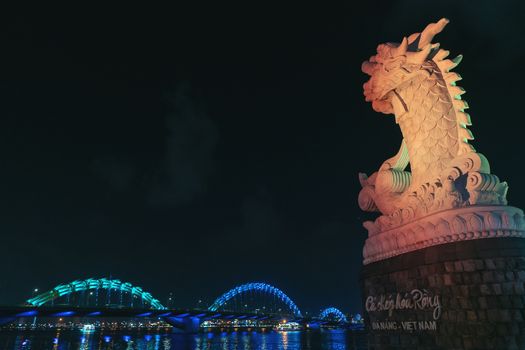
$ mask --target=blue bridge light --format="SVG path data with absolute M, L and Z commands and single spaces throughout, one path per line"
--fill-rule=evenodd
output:
M 51 315 L 51 316 L 56 317 L 66 317 L 74 315 L 76 313 L 73 311 L 65 311 L 63 312 L 59 312 Z
M 249 283 L 238 286 L 228 291 L 215 300 L 213 304 L 207 309 L 210 311 L 216 311 L 220 309 L 224 304 L 238 295 L 249 292 L 253 291 L 257 291 L 273 296 L 278 299 L 285 304 L 295 317 L 303 317 L 299 309 L 293 301 L 283 292 L 279 289 L 275 287 L 268 284 L 259 282 L 254 283 Z
M 319 316 L 320 319 L 325 320 L 333 320 L 339 322 L 348 322 L 346 316 L 338 309 L 334 307 L 330 307 L 325 309 L 324 309 Z
M 100 311 L 97 311 L 90 313 L 85 316 L 91 317 L 96 316 L 100 316 L 101 314 L 101 312 Z
M 25 312 L 24 312 L 14 315 L 17 317 L 28 317 L 35 316 L 39 313 L 37 312 L 39 311 L 33 310 Z

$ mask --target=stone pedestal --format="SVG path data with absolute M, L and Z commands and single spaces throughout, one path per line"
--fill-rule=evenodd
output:
M 364 303 L 364 315 L 369 334 L 370 349 L 525 349 L 525 239 L 509 236 L 459 241 L 431 246 L 364 265 L 361 278 Z

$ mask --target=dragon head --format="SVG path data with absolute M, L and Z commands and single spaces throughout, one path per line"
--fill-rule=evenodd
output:
M 363 86 L 366 101 L 372 102 L 372 106 L 375 111 L 387 114 L 394 114 L 394 109 L 392 103 L 392 99 L 394 90 L 418 76 L 422 74 L 430 75 L 430 71 L 424 65 L 425 61 L 432 58 L 439 48 L 439 44 L 432 44 L 431 42 L 434 36 L 441 32 L 448 22 L 448 19 L 443 18 L 436 23 L 431 23 L 420 33 L 416 33 L 404 38 L 400 44 L 392 43 L 380 44 L 377 48 L 377 54 L 373 56 L 362 64 L 362 71 L 371 77 Z

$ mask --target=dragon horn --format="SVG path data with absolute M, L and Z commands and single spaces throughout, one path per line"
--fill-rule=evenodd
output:
M 426 47 L 422 48 L 420 52 L 410 53 L 407 57 L 407 61 L 413 64 L 422 64 L 427 58 L 430 53 L 432 46 L 433 45 L 429 44 Z
M 449 23 L 449 20 L 445 18 L 441 18 L 437 23 L 431 23 L 421 32 L 419 41 L 418 46 L 418 48 L 422 49 L 422 48 L 426 47 L 426 45 L 430 44 L 434 36 L 441 32 L 445 26 Z
M 400 56 L 405 54 L 407 50 L 408 46 L 408 41 L 406 37 L 404 37 L 402 41 L 398 47 L 394 49 L 392 53 L 394 58 L 395 57 Z

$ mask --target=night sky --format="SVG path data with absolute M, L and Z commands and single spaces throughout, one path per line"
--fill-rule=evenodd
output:
M 375 53 L 376 45 L 420 31 L 429 23 L 445 16 L 452 21 L 436 39 L 453 57 L 461 53 L 465 58 L 458 68 L 470 107 L 475 148 L 489 158 L 493 173 L 510 183 L 509 203 L 525 209 L 525 182 L 523 178 L 523 89 L 525 78 L 525 7 L 521 1 L 453 1 L 323 2 L 271 5 L 267 2 L 232 4 L 216 1 L 213 5 L 193 2 L 168 8 L 122 7 L 46 7 L 1 13 L 0 134 L 0 257 L 1 261 L 0 304 L 21 303 L 36 286 L 44 291 L 62 282 L 91 277 L 115 277 L 141 286 L 163 302 L 172 291 L 178 307 L 194 307 L 200 298 L 209 303 L 227 289 L 244 282 L 265 281 L 285 291 L 303 311 L 317 312 L 323 306 L 336 306 L 346 312 L 360 311 L 359 274 L 366 231 L 360 224 L 373 216 L 361 212 L 357 206 L 358 172 L 373 173 L 385 159 L 397 152 L 401 134 L 392 116 L 378 115 L 364 99 L 361 86 L 368 78 L 360 70 L 361 62 Z

